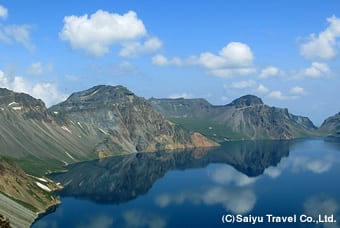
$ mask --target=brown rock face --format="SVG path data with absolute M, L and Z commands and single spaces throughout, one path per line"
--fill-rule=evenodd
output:
M 191 137 L 194 147 L 200 148 L 200 147 L 204 148 L 202 147 L 208 147 L 216 146 L 220 145 L 216 143 L 211 140 L 206 140 L 208 139 L 201 134 L 196 132 L 192 134 Z
M 9 222 L 8 218 L 7 218 L 0 214 L 0 227 L 3 228 L 11 228 L 10 222 Z

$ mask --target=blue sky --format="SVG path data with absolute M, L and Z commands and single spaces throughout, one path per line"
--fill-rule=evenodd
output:
M 340 66 L 339 61 L 340 41 L 340 5 L 338 1 L 268 1 L 264 0 L 244 1 L 125 1 L 111 1 L 107 0 L 93 1 L 44 1 L 32 0 L 28 1 L 10 0 L 0 2 L 0 87 L 6 87 L 18 92 L 25 92 L 42 99 L 49 106 L 61 101 L 73 92 L 86 89 L 99 84 L 124 85 L 138 95 L 148 98 L 179 97 L 192 98 L 203 97 L 213 104 L 226 104 L 245 94 L 253 94 L 262 98 L 265 103 L 273 106 L 286 107 L 293 113 L 310 117 L 316 125 L 320 125 L 325 118 L 340 111 L 338 91 L 340 83 Z

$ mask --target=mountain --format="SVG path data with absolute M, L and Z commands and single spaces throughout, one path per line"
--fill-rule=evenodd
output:
M 61 167 L 62 165 L 96 158 L 115 154 L 130 153 L 140 151 L 154 151 L 162 149 L 170 149 L 215 146 L 219 144 L 205 138 L 200 134 L 187 131 L 167 120 L 161 115 L 153 110 L 144 98 L 138 97 L 122 86 L 97 86 L 88 90 L 74 93 L 65 101 L 48 109 L 42 101 L 23 93 L 18 93 L 5 89 L 0 89 L 0 155 L 14 159 L 25 169 L 36 174 L 41 174 L 49 170 L 54 170 Z
M 217 144 L 207 139 L 198 133 L 192 133 L 183 129 L 171 122 L 167 120 L 160 114 L 152 109 L 152 106 L 143 98 L 137 96 L 123 86 L 110 86 L 100 85 L 81 92 L 74 93 L 65 101 L 50 108 L 49 111 L 56 113 L 56 118 L 63 123 L 70 122 L 76 123 L 82 127 L 93 131 L 100 130 L 105 136 L 105 140 L 95 146 L 94 150 L 103 155 L 113 153 L 117 154 L 141 151 L 154 151 L 166 149 L 191 148 L 196 147 L 217 146 Z
M 223 141 L 245 139 L 288 139 L 311 136 L 315 134 L 316 128 L 310 120 L 306 117 L 297 116 L 290 113 L 285 109 L 265 105 L 260 98 L 252 95 L 247 95 L 237 99 L 226 105 L 220 106 L 216 106 L 212 105 L 207 101 L 203 99 L 161 99 L 151 98 L 149 101 L 153 108 L 172 121 L 179 124 L 184 127 L 199 132 L 208 137 L 217 141 Z
M 340 141 L 340 112 L 336 114 L 335 115 L 328 118 L 323 122 L 319 129 L 320 132 L 326 135 L 328 135 L 326 139 L 332 141 L 337 140 L 335 141 Z
M 183 151 L 179 150 L 169 153 L 162 151 L 154 153 L 144 153 L 116 156 L 104 159 L 74 164 L 67 166 L 68 172 L 52 174 L 51 178 L 62 183 L 65 188 L 59 192 L 62 196 L 71 196 L 89 199 L 98 203 L 109 203 L 116 204 L 128 201 L 147 193 L 152 186 L 168 172 L 172 170 L 184 170 L 205 167 L 211 164 L 227 164 L 239 171 L 250 177 L 255 177 L 261 175 L 266 168 L 277 165 L 283 157 L 288 157 L 290 141 L 271 140 L 261 141 L 228 142 L 220 147 L 212 148 L 208 149 L 204 148 L 196 148 Z
M 336 114 L 335 115 L 328 118 L 323 122 L 319 129 L 320 131 L 325 132 L 329 134 L 334 134 L 338 132 L 340 132 L 340 112 Z
M 54 170 L 62 165 L 84 160 L 92 159 L 97 157 L 93 152 L 93 145 L 104 139 L 104 134 L 99 131 L 95 132 L 89 132 L 81 128 L 77 124 L 67 123 L 58 123 L 53 115 L 47 109 L 43 102 L 28 95 L 23 93 L 16 93 L 6 89 L 0 89 L 0 155 L 3 157 L 8 157 L 17 161 L 25 170 L 29 170 L 35 174 L 41 174 L 49 170 Z
M 9 161 L 0 158 L 0 197 L 1 201 L 0 208 L 0 215 L 4 216 L 9 223 L 15 227 L 28 227 L 37 218 L 40 213 L 44 213 L 48 209 L 60 203 L 60 201 L 55 197 L 51 191 L 57 187 L 53 182 L 45 178 L 45 179 L 27 175 L 25 172 L 16 165 Z

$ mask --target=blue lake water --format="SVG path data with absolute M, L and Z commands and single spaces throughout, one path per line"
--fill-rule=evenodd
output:
M 340 143 L 327 142 L 322 139 L 309 139 L 307 140 L 279 141 L 250 141 L 225 143 L 220 148 L 191 150 L 170 152 L 142 153 L 124 156 L 118 156 L 106 159 L 75 164 L 68 167 L 68 172 L 51 176 L 61 183 L 66 187 L 59 193 L 62 204 L 57 207 L 56 211 L 45 216 L 33 224 L 33 228 L 48 227 L 97 227 L 149 227 L 153 228 L 172 227 L 331 227 L 340 227 Z M 246 220 L 260 219 L 254 226 Z M 287 215 L 293 222 L 282 222 Z M 276 216 L 274 222 L 269 219 L 270 215 Z M 311 219 L 310 223 L 304 221 Z

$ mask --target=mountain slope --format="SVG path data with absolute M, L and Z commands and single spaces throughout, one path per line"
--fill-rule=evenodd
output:
M 318 129 L 321 134 L 327 135 L 327 136 L 326 140 L 331 141 L 340 141 L 340 112 L 336 114 L 335 115 L 328 118 L 323 122 L 319 129 Z
M 328 118 L 323 122 L 319 129 L 321 131 L 330 134 L 336 134 L 334 133 L 340 132 L 340 112 L 336 114 L 335 115 Z
M 137 96 L 123 86 L 108 86 L 100 85 L 81 92 L 74 93 L 65 101 L 50 108 L 51 112 L 56 113 L 60 122 L 65 122 L 70 121 L 79 123 L 89 129 L 97 128 L 107 136 L 101 144 L 97 145 L 95 149 L 104 155 L 111 151 L 116 153 L 140 151 L 153 151 L 165 149 L 188 148 L 210 146 L 216 146 L 217 144 L 205 138 L 197 133 L 192 134 L 184 130 L 166 119 L 160 114 L 154 111 L 149 103 L 143 98 Z
M 1 201 L 0 208 L 0 214 L 8 218 L 10 223 L 16 227 L 27 227 L 37 218 L 39 213 L 44 213 L 49 208 L 60 203 L 58 199 L 50 192 L 56 186 L 51 182 L 45 179 L 29 176 L 17 166 L 5 160 L 0 159 L 0 197 Z
M 66 101 L 47 110 L 43 102 L 26 94 L 13 92 L 6 89 L 0 89 L 0 156 L 8 157 L 18 162 L 25 170 L 37 175 L 49 171 L 60 169 L 62 165 L 96 158 L 115 154 L 130 153 L 138 151 L 153 151 L 163 149 L 171 149 L 193 147 L 216 146 L 217 144 L 207 139 L 198 133 L 193 134 L 164 119 L 160 114 L 153 111 L 151 106 L 142 98 L 136 96 L 125 88 L 120 86 L 115 87 L 109 86 L 98 86 L 91 89 L 73 94 Z
M 224 106 L 215 106 L 202 99 L 157 99 L 153 98 L 148 101 L 155 109 L 174 122 L 178 123 L 187 128 L 192 129 L 201 133 L 208 137 L 218 141 L 244 139 L 287 139 L 310 136 L 315 133 L 316 128 L 310 120 L 306 117 L 297 116 L 289 113 L 287 109 L 272 107 L 265 105 L 260 98 L 251 95 L 247 95 L 233 101 L 229 104 Z
M 6 89 L 0 89 L 0 155 L 6 157 L 17 159 L 22 166 L 27 170 L 29 169 L 36 174 L 41 174 L 48 169 L 52 170 L 65 164 L 76 162 L 81 160 L 85 160 L 98 157 L 93 152 L 93 145 L 104 139 L 104 134 L 99 131 L 93 133 L 87 129 L 83 129 L 74 123 L 69 123 L 61 124 L 56 122 L 54 117 L 48 111 L 42 101 L 22 93 L 15 93 Z

